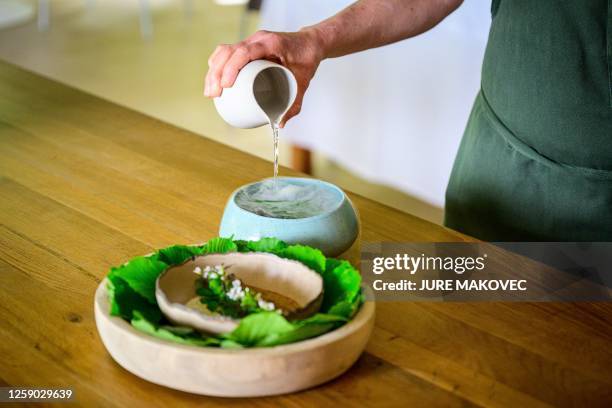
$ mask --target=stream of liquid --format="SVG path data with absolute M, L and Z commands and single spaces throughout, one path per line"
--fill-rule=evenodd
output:
M 277 120 L 270 120 L 273 140 L 273 177 L 245 187 L 236 194 L 235 201 L 240 208 L 265 217 L 292 219 L 310 217 L 330 211 L 340 203 L 342 196 L 332 189 L 321 184 L 307 184 L 279 178 L 279 129 Z
M 272 130 L 274 167 L 273 178 L 275 186 L 278 177 L 279 163 L 279 124 L 286 109 L 289 102 L 289 91 L 287 79 L 279 69 L 267 69 L 258 74 L 254 80 L 253 89 L 255 98 L 258 104 L 267 117 Z
M 279 163 L 278 165 L 279 159 L 279 129 L 277 123 L 271 121 L 271 125 L 273 137 L 273 157 L 274 169 L 273 174 L 274 186 L 277 186 L 278 171 Z

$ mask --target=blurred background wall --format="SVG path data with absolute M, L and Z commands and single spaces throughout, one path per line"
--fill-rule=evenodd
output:
M 323 63 L 307 94 L 301 115 L 293 120 L 281 134 L 281 164 L 291 165 L 291 155 L 304 150 L 311 151 L 312 174 L 389 205 L 438 223 L 442 222 L 444 190 L 457 147 L 479 84 L 481 63 L 490 21 L 488 1 L 466 0 L 464 5 L 434 30 L 408 41 Z M 262 27 L 277 30 L 294 30 L 333 14 L 348 4 L 349 0 L 263 0 L 261 13 L 239 0 L 0 0 L 0 58 L 46 76 L 271 161 L 272 143 L 268 129 L 242 130 L 229 127 L 218 116 L 211 101 L 201 95 L 209 55 L 218 43 L 232 43 Z

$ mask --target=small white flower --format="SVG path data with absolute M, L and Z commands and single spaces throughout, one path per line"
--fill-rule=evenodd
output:
M 275 306 L 273 302 L 267 302 L 263 300 L 259 299 L 261 300 L 258 300 L 258 306 L 262 309 L 267 311 L 271 311 L 275 310 Z
M 243 298 L 244 296 L 244 292 L 241 287 L 237 287 L 233 286 L 227 293 L 227 296 L 232 300 L 238 300 Z
M 202 267 L 196 266 L 193 271 L 195 273 L 199 275 L 203 274 L 202 273 L 202 269 L 200 268 Z
M 237 279 L 236 279 L 232 281 L 232 285 L 233 287 L 237 287 L 240 288 L 241 286 L 241 281 Z
M 215 272 L 211 272 L 210 274 L 209 272 L 208 278 L 211 279 L 215 279 L 217 278 L 217 274 Z

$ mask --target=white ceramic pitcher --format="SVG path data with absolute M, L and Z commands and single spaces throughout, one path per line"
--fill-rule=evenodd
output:
M 241 69 L 232 88 L 223 89 L 222 95 L 214 99 L 215 106 L 221 117 L 230 125 L 240 128 L 254 128 L 267 124 L 271 121 L 279 122 L 295 100 L 297 92 L 297 83 L 291 71 L 279 64 L 264 60 L 257 60 L 249 63 Z

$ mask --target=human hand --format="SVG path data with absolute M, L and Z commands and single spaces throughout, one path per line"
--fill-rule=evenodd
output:
M 239 71 L 250 61 L 261 59 L 266 59 L 279 63 L 289 69 L 296 78 L 298 88 L 295 101 L 281 120 L 280 127 L 284 127 L 285 123 L 300 112 L 304 94 L 324 55 L 322 47 L 314 30 L 303 30 L 298 32 L 283 33 L 279 32 L 259 31 L 241 42 L 231 45 L 219 45 L 208 60 L 209 69 L 206 76 L 204 94 L 208 97 L 217 97 L 221 95 L 223 89 L 233 86 Z

